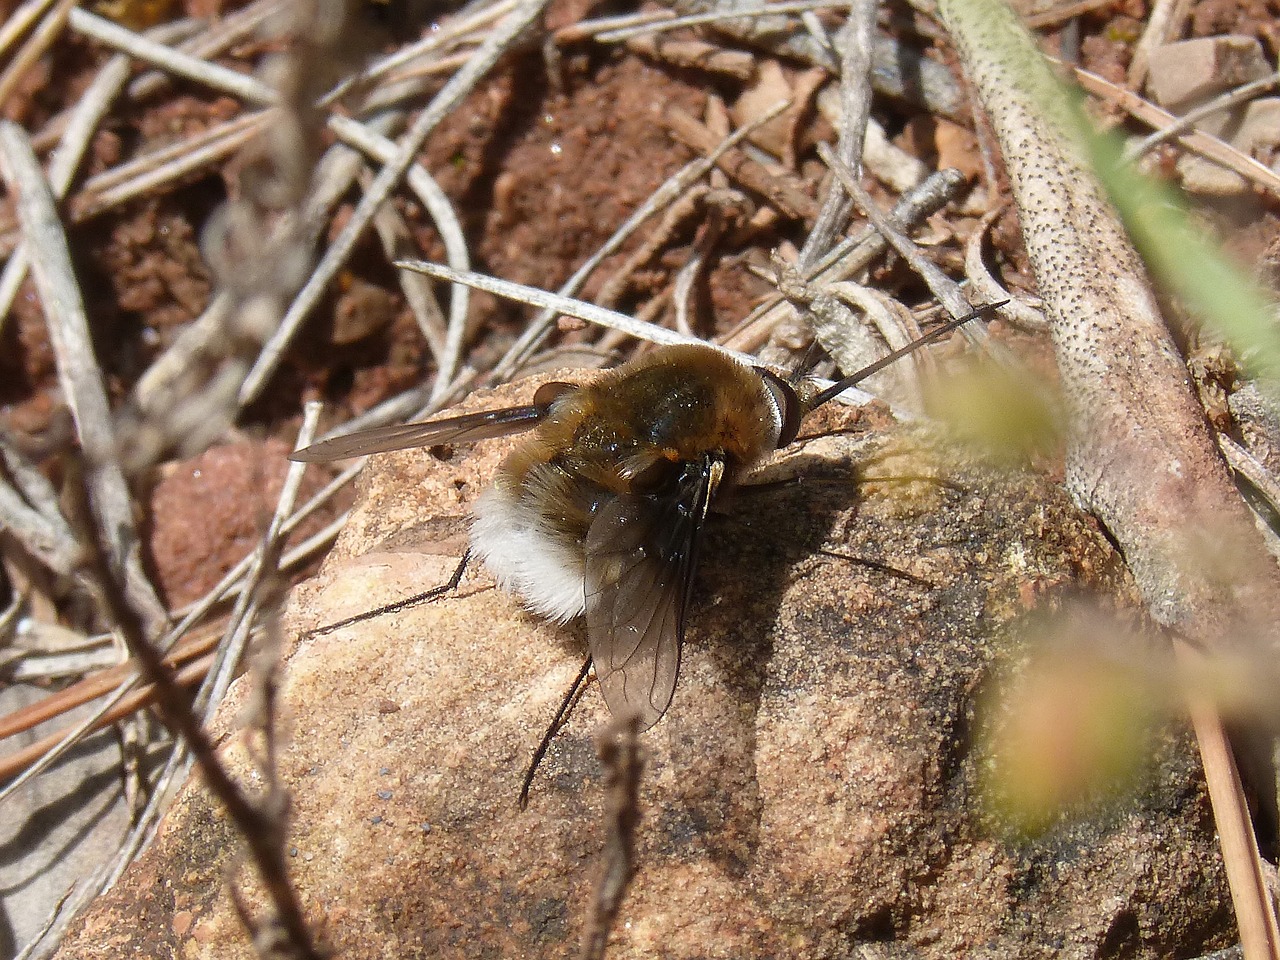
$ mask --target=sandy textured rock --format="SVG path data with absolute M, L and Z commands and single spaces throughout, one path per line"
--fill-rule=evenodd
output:
M 844 435 L 804 445 L 793 456 L 806 481 L 741 495 L 708 532 L 679 686 L 667 717 L 645 736 L 638 869 L 614 933 L 610 957 L 845 957 L 861 942 L 889 942 L 893 956 L 1189 956 L 1226 942 L 1233 928 L 1207 801 L 1186 736 L 1168 736 L 1158 752 L 1148 793 L 1100 821 L 1063 825 L 1035 844 L 1013 845 L 983 832 L 974 810 L 980 761 L 972 755 L 975 698 L 1030 607 L 1095 590 L 1127 603 L 1129 587 L 1108 544 L 1054 486 L 930 455 L 918 438 Z M 591 737 L 607 717 L 597 691 L 590 688 L 535 781 L 529 810 L 515 808 L 521 772 L 585 649 L 580 628 L 555 629 L 529 618 L 475 570 L 454 598 L 294 643 L 285 697 L 292 739 L 282 769 L 294 797 L 294 872 L 310 916 L 342 957 L 560 957 L 574 954 L 603 841 L 601 776 Z M 508 447 L 493 441 L 438 462 L 419 450 L 378 458 L 363 477 L 361 506 L 321 576 L 298 591 L 289 616 L 295 630 L 335 620 L 441 582 L 457 560 L 461 517 Z M 200 787 L 188 786 L 150 851 L 80 925 L 63 958 L 249 956 L 220 882 L 236 842 Z M 239 768 L 243 758 L 230 709 L 224 712 L 225 754 Z M 821 553 L 833 550 L 891 565 L 932 585 Z M 531 387 L 519 384 L 500 397 L 528 397 Z

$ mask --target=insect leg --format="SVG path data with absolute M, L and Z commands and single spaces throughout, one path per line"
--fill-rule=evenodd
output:
M 890 576 L 897 577 L 927 588 L 938 588 L 939 584 L 933 582 L 886 563 L 855 555 L 827 549 L 819 549 L 817 553 L 823 556 L 847 561 Z
M 592 663 L 590 655 L 585 658 L 581 668 L 562 701 L 554 718 L 547 728 L 532 757 L 523 779 L 518 799 L 519 808 L 523 810 L 527 808 L 528 796 L 532 780 L 553 739 L 566 722 L 590 670 Z
M 431 602 L 446 594 L 455 590 L 459 585 L 471 558 L 471 550 L 467 549 L 447 582 L 422 593 L 319 627 L 309 632 L 308 636 L 320 636 L 350 625 L 384 615 L 398 612 L 425 603 Z

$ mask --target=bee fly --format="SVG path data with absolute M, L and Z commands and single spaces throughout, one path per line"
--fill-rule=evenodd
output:
M 481 560 L 503 590 L 515 594 L 531 610 L 559 624 L 586 615 L 589 656 L 533 762 L 524 787 L 591 666 L 611 714 L 638 716 L 640 731 L 658 722 L 670 704 L 675 688 L 700 535 L 712 502 L 732 490 L 767 455 L 792 443 L 805 416 L 854 384 L 1000 304 L 992 304 L 948 323 L 824 390 L 807 380 L 795 387 L 765 367 L 750 367 L 709 346 L 665 346 L 602 374 L 588 384 L 544 383 L 526 405 L 412 424 L 380 427 L 320 442 L 292 454 L 293 460 L 324 461 L 420 446 L 478 441 L 533 430 L 503 463 L 491 487 L 475 502 L 469 554 Z M 468 559 L 465 555 L 449 585 L 387 608 L 398 609 L 439 595 L 459 582 Z

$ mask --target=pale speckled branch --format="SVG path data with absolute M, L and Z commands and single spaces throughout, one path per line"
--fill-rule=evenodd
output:
M 1216 448 L 1182 360 L 1162 320 L 1141 262 L 1094 176 L 1061 131 L 1070 128 L 1064 114 L 1054 124 L 1044 111 L 1063 99 L 1051 74 L 1004 3 L 943 0 L 940 10 L 962 54 L 1003 149 L 1028 251 L 1049 319 L 1070 416 L 1068 484 L 1075 499 L 1102 519 L 1119 543 L 1154 618 L 1209 646 L 1247 637 L 1274 624 L 1280 608 L 1280 577 L 1257 535 Z
M 1259 689 L 1269 689 L 1273 658 L 1268 641 L 1280 611 L 1280 574 L 1257 533 L 1219 455 L 1184 364 L 1163 323 L 1139 257 L 1068 132 L 1073 129 L 1061 90 L 1006 4 L 987 0 L 941 0 L 940 8 L 1003 151 L 1029 255 L 1050 324 L 1068 415 L 1068 487 L 1078 502 L 1098 516 L 1116 539 L 1153 618 L 1177 632 L 1174 645 L 1182 662 L 1193 662 L 1192 649 L 1249 648 Z M 1246 956 L 1273 956 L 1278 936 L 1231 753 L 1212 709 L 1193 714 Z M 1240 742 L 1251 778 L 1272 804 L 1273 770 L 1267 742 Z

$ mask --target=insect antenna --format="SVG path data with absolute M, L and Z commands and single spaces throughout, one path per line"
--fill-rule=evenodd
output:
M 844 391 L 915 351 L 941 338 L 969 321 L 988 314 L 1008 302 L 1007 300 L 984 305 L 961 317 L 951 319 L 936 328 L 845 378 L 838 381 L 818 393 L 807 402 L 805 411 L 809 412 L 833 399 Z
M 565 695 L 555 716 L 547 728 L 531 759 L 523 779 L 518 798 L 519 809 L 523 810 L 527 809 L 529 791 L 535 774 L 551 743 L 567 721 L 569 715 L 578 698 L 592 665 L 592 660 L 589 655 L 585 658 L 581 668 Z
M 468 547 L 447 582 L 422 593 L 399 600 L 387 605 L 363 612 L 317 628 L 307 633 L 311 637 L 324 635 L 350 625 L 388 614 L 399 612 L 424 603 L 432 602 L 442 596 L 457 589 L 460 583 L 471 558 L 471 551 Z

